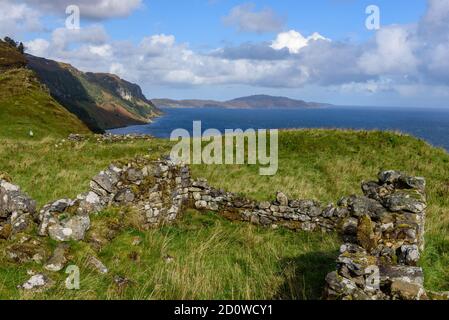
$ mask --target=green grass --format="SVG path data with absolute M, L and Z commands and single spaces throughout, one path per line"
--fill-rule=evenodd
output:
M 293 198 L 314 199 L 326 202 L 335 202 L 342 197 L 352 194 L 361 194 L 360 182 L 364 180 L 375 179 L 380 170 L 400 170 L 412 175 L 425 177 L 427 181 L 427 192 L 429 205 L 426 226 L 426 249 L 422 262 L 425 271 L 427 288 L 435 290 L 449 290 L 449 154 L 442 149 L 434 148 L 422 141 L 409 136 L 387 132 L 380 132 L 333 130 L 300 130 L 296 131 L 286 131 L 281 134 L 279 144 L 279 172 L 273 177 L 259 177 L 257 166 L 193 166 L 193 174 L 207 177 L 211 185 L 216 185 L 233 192 L 239 192 L 260 200 L 274 198 L 275 190 L 282 190 Z
M 314 299 L 320 297 L 325 274 L 333 269 L 340 241 L 336 235 L 309 234 L 259 228 L 242 223 L 232 223 L 215 216 L 191 211 L 175 225 L 148 232 L 140 231 L 132 213 L 110 210 L 94 218 L 92 232 L 105 232 L 113 225 L 118 224 L 120 229 L 112 240 L 96 253 L 110 269 L 110 274 L 102 276 L 90 271 L 84 263 L 93 249 L 86 243 L 73 244 L 71 262 L 81 266 L 81 290 L 75 292 L 64 290 L 62 281 L 66 275 L 62 272 L 52 276 L 59 284 L 44 295 L 23 295 L 15 287 L 27 279 L 27 269 L 40 270 L 37 264 L 19 266 L 0 259 L 0 298 L 105 299 L 275 299 Z M 282 190 L 295 198 L 311 198 L 327 202 L 335 202 L 342 196 L 360 192 L 360 182 L 365 179 L 375 178 L 380 169 L 396 169 L 427 178 L 429 205 L 426 236 L 427 248 L 421 263 L 425 270 L 427 288 L 434 290 L 449 290 L 449 154 L 411 137 L 385 132 L 363 132 L 328 130 L 301 130 L 281 133 L 279 173 L 273 177 L 260 177 L 255 166 L 196 166 L 192 168 L 195 176 L 209 178 L 209 184 L 259 199 L 272 199 L 277 190 Z M 165 140 L 97 145 L 93 142 L 60 144 L 60 139 L 49 138 L 38 141 L 5 139 L 0 147 L 0 171 L 6 172 L 42 205 L 47 202 L 62 197 L 73 197 L 78 193 L 86 190 L 89 179 L 115 159 L 122 159 L 149 153 L 156 158 L 169 152 L 170 144 Z M 130 279 L 130 284 L 122 289 L 112 281 L 117 274 Z M 138 246 L 131 246 L 132 240 L 137 236 L 144 241 Z M 167 264 L 163 258 L 166 254 L 174 257 L 174 263 Z M 9 244 L 5 241 L 0 241 L 0 250 Z
M 69 291 L 64 288 L 64 280 L 66 275 L 62 272 L 53 277 L 59 284 L 46 293 L 31 295 L 17 291 L 15 285 L 26 280 L 26 266 L 17 267 L 3 263 L 0 271 L 9 281 L 0 284 L 0 298 L 28 299 L 217 299 L 320 299 L 325 276 L 331 270 L 338 251 L 338 241 L 333 235 L 311 234 L 304 233 L 294 234 L 285 230 L 277 230 L 261 229 L 244 223 L 233 223 L 211 214 L 201 214 L 191 211 L 186 214 L 184 220 L 175 225 L 148 232 L 141 232 L 131 229 L 126 229 L 100 252 L 99 257 L 110 269 L 108 275 L 100 275 L 86 266 L 86 256 L 93 253 L 85 244 L 72 244 L 72 251 L 77 252 L 73 259 L 75 264 L 81 267 L 81 287 L 79 291 Z M 116 275 L 128 278 L 130 284 L 121 288 L 113 280 Z M 136 247 L 132 243 L 137 236 L 143 241 Z M 169 254 L 174 260 L 169 264 L 165 258 Z
M 11 69 L 0 73 L 0 139 L 5 139 L 9 138 L 27 140 L 31 139 L 30 134 L 31 130 L 34 135 L 34 139 L 42 139 L 49 136 L 56 137 L 65 137 L 72 132 L 85 133 L 90 132 L 85 125 L 74 115 L 69 112 L 54 100 L 46 90 L 37 80 L 33 72 L 23 68 L 18 69 Z

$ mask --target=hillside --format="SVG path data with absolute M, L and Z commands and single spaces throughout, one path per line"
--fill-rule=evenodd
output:
M 58 102 L 80 118 L 91 130 L 98 131 L 131 125 L 144 124 L 150 122 L 159 112 L 152 102 L 146 99 L 138 86 L 121 79 L 115 75 L 105 74 L 84 73 L 70 65 L 26 54 L 29 68 L 36 72 L 39 78 L 49 89 L 51 94 Z
M 2 71 L 13 68 L 18 68 L 23 67 L 25 66 L 27 62 L 25 58 L 17 49 L 12 47 L 2 40 L 0 40 L 0 71 Z
M 39 81 L 33 72 L 25 68 L 26 62 L 25 58 L 14 48 L 0 40 L 0 137 L 5 138 L 31 138 L 30 131 L 34 137 L 40 139 L 47 136 L 66 136 L 72 132 L 85 133 L 89 132 L 88 128 L 75 116 L 69 112 L 56 101 L 51 96 L 48 91 Z
M 311 108 L 331 106 L 330 104 L 312 102 L 308 102 L 301 100 L 296 100 L 284 97 L 278 97 L 266 95 L 252 95 L 254 96 L 243 97 L 227 101 L 201 100 L 183 100 L 161 99 L 154 99 L 152 100 L 155 105 L 160 108 L 218 108 L 241 109 L 251 109 L 290 108 Z

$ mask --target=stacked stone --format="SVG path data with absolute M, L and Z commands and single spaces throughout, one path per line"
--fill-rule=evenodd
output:
M 108 169 L 99 173 L 90 181 L 90 190 L 86 193 L 79 195 L 76 200 L 62 199 L 47 205 L 41 210 L 38 219 L 39 224 L 38 233 L 42 236 L 49 236 L 55 240 L 63 242 L 73 240 L 77 241 L 83 240 L 90 227 L 90 215 L 110 206 L 127 206 L 139 211 L 145 216 L 148 225 L 142 227 L 152 227 L 176 220 L 189 197 L 190 177 L 190 172 L 187 167 L 177 165 L 168 159 L 154 162 L 141 158 L 125 165 L 110 165 Z
M 340 201 L 340 211 L 346 211 L 347 217 L 341 220 L 340 231 L 346 244 L 341 247 L 340 254 L 337 260 L 337 271 L 330 273 L 326 278 L 327 285 L 325 291 L 325 298 L 330 299 L 381 299 L 385 300 L 394 299 L 414 300 L 425 299 L 426 295 L 423 286 L 423 270 L 416 266 L 420 258 L 420 254 L 424 248 L 424 231 L 426 203 L 425 188 L 426 184 L 424 178 L 410 177 L 397 171 L 387 171 L 379 173 L 379 181 L 362 183 L 363 196 L 351 196 Z
M 319 202 L 314 200 L 289 200 L 287 196 L 282 192 L 278 192 L 276 196 L 276 200 L 272 202 L 259 202 L 254 211 L 244 211 L 245 219 L 255 224 L 274 227 L 281 226 L 292 230 L 301 231 L 317 231 L 328 232 L 335 231 L 338 224 L 339 219 L 341 219 L 341 212 L 336 209 L 332 204 L 326 206 Z
M 68 141 L 75 142 L 80 142 L 87 141 L 91 139 L 95 140 L 97 142 L 111 143 L 118 142 L 125 142 L 137 140 L 149 140 L 153 139 L 153 136 L 144 134 L 132 134 L 118 135 L 108 133 L 104 134 L 89 135 L 77 134 L 70 134 L 67 139 Z
M 8 239 L 11 235 L 25 231 L 31 226 L 36 207 L 36 202 L 27 195 L 21 191 L 19 187 L 8 182 L 8 181 L 0 179 L 0 238 Z
M 183 165 L 177 165 L 168 159 L 156 164 L 153 175 L 154 183 L 149 185 L 149 189 L 145 189 L 143 194 L 140 195 L 140 199 L 137 208 L 144 213 L 150 227 L 159 226 L 166 223 L 170 223 L 176 220 L 182 212 L 182 210 L 189 200 L 189 189 L 191 182 L 189 169 Z
M 278 192 L 274 201 L 270 202 L 267 201 L 258 203 L 235 194 L 212 188 L 208 185 L 206 180 L 202 179 L 193 182 L 189 190 L 196 209 L 219 212 L 230 219 L 246 221 L 255 224 L 274 228 L 280 226 L 294 230 L 331 232 L 336 230 L 343 215 L 348 214 L 343 210 L 339 210 L 332 205 L 324 206 L 319 202 L 312 200 L 289 200 L 284 193 Z

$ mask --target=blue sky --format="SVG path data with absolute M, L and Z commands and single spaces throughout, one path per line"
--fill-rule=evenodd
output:
M 449 107 L 449 63 L 446 58 L 449 54 L 449 0 L 310 0 L 252 1 L 224 0 L 56 0 L 0 0 L 0 36 L 10 35 L 25 42 L 29 53 L 70 63 L 84 71 L 111 72 L 140 85 L 148 97 L 228 99 L 246 95 L 263 93 L 347 105 L 412 106 Z M 81 30 L 70 30 L 65 27 L 65 8 L 71 4 L 79 5 L 81 15 Z M 365 25 L 366 9 L 370 5 L 376 5 L 380 11 L 380 30 L 368 30 Z
M 159 33 L 174 34 L 179 41 L 191 43 L 194 47 L 203 48 L 220 46 L 224 43 L 238 43 L 248 41 L 270 41 L 274 33 L 256 34 L 248 32 L 237 32 L 233 29 L 225 26 L 222 22 L 222 17 L 227 15 L 231 9 L 246 2 L 235 0 L 164 0 L 146 0 L 142 8 L 128 18 L 109 21 L 106 25 L 112 36 L 118 39 L 131 39 L 138 41 L 146 35 Z M 318 31 L 329 38 L 343 40 L 347 39 L 362 40 L 373 36 L 373 33 L 365 28 L 365 10 L 368 5 L 377 4 L 381 9 L 382 24 L 401 24 L 414 23 L 424 14 L 426 6 L 426 0 L 377 0 L 316 0 L 312 1 L 284 0 L 279 1 L 271 0 L 253 1 L 259 9 L 270 8 L 286 20 L 285 29 L 296 29 L 306 34 Z

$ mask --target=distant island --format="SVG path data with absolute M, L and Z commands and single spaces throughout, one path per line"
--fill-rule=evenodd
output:
M 216 108 L 239 109 L 262 109 L 285 108 L 315 108 L 332 106 L 331 104 L 312 102 L 308 102 L 301 100 L 296 100 L 285 97 L 279 97 L 267 95 L 252 95 L 254 96 L 243 97 L 227 101 L 203 100 L 183 100 L 161 99 L 153 99 L 151 100 L 156 107 L 161 108 Z

